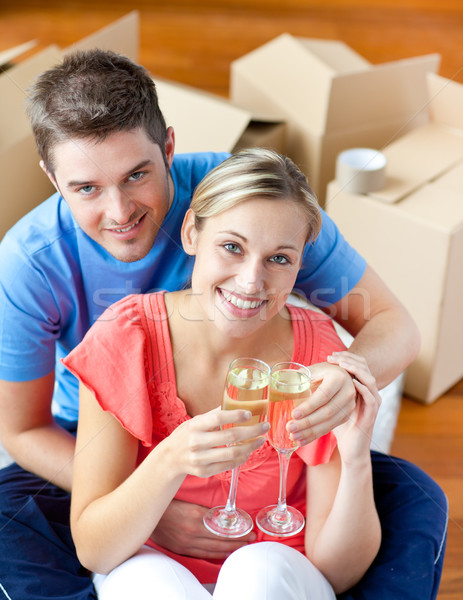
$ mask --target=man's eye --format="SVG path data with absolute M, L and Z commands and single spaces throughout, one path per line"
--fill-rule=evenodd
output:
M 224 248 L 228 251 L 232 253 L 238 253 L 240 250 L 239 246 L 237 244 L 231 243 L 226 243 L 225 245 L 224 243 Z
M 287 258 L 287 257 L 280 255 L 275 255 L 277 256 L 273 256 L 270 260 L 278 264 L 285 264 L 289 262 Z
M 144 172 L 142 171 L 137 171 L 139 172 L 132 173 L 129 177 L 129 181 L 137 181 L 144 177 Z
M 88 195 L 92 193 L 95 189 L 95 187 L 91 185 L 87 185 L 78 189 L 78 192 L 84 194 L 84 195 Z

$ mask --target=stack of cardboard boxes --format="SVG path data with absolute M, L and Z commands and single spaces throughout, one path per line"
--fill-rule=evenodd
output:
M 299 38 L 284 34 L 234 62 L 231 69 L 231 99 L 239 105 L 250 110 L 258 110 L 270 117 L 283 119 L 287 124 L 287 152 L 304 171 L 323 206 L 327 184 L 334 176 L 336 157 L 344 149 L 356 146 L 380 148 L 396 136 L 427 121 L 426 101 L 427 95 L 425 74 L 430 71 L 436 72 L 439 64 L 439 55 L 430 55 L 373 66 L 342 42 Z
M 463 277 L 461 267 L 463 260 L 463 86 L 437 76 L 439 56 L 432 55 L 373 66 L 340 42 L 302 39 L 285 34 L 241 58 L 232 65 L 231 94 L 236 103 L 251 110 L 259 108 L 274 118 L 280 117 L 287 122 L 287 153 L 304 169 L 322 204 L 347 238 L 366 258 L 403 302 L 417 322 L 422 336 L 422 346 L 418 357 L 405 374 L 405 393 L 425 403 L 432 402 L 463 376 Z M 334 181 L 336 158 L 343 149 L 362 146 L 382 150 L 387 159 L 385 188 L 367 195 L 349 193 Z

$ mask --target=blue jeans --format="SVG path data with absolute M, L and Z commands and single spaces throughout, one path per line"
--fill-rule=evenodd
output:
M 372 451 L 373 479 L 375 501 L 382 527 L 382 543 L 377 556 L 367 572 L 358 584 L 346 592 L 338 596 L 338 600 L 406 600 L 429 599 L 434 600 L 437 596 L 443 565 L 447 533 L 448 511 L 448 501 L 442 490 L 429 476 L 416 466 L 404 460 Z
M 445 548 L 447 520 L 447 500 L 439 486 L 419 468 L 403 460 L 372 452 L 375 498 L 383 533 L 381 548 L 373 564 L 363 578 L 355 587 L 339 596 L 339 600 L 435 600 L 438 591 Z M 0 600 L 94 600 L 96 596 L 89 574 L 78 562 L 70 532 L 69 521 L 70 499 L 69 494 L 14 464 L 0 471 Z

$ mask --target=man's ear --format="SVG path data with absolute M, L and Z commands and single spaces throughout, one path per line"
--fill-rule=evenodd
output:
M 167 135 L 166 139 L 165 150 L 167 161 L 170 169 L 174 158 L 175 142 L 175 135 L 173 127 L 169 126 L 167 129 Z
M 39 164 L 41 168 L 47 176 L 57 191 L 60 193 L 60 191 L 56 182 L 56 180 L 52 172 L 48 169 L 43 160 L 41 160 Z
M 187 254 L 192 256 L 196 255 L 196 247 L 198 235 L 198 232 L 195 225 L 195 213 L 190 209 L 188 209 L 183 222 L 181 230 L 181 237 L 182 243 L 184 250 Z

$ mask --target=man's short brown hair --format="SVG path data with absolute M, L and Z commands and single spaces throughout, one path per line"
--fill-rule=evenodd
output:
M 155 85 L 147 70 L 126 57 L 110 51 L 96 49 L 87 51 L 78 51 L 67 55 L 60 64 L 42 73 L 30 89 L 28 101 L 28 111 L 39 153 L 47 168 L 53 173 L 53 149 L 55 145 L 74 138 L 103 140 L 109 135 L 119 131 L 143 128 L 154 143 L 158 144 L 165 160 L 166 124 L 159 106 Z

